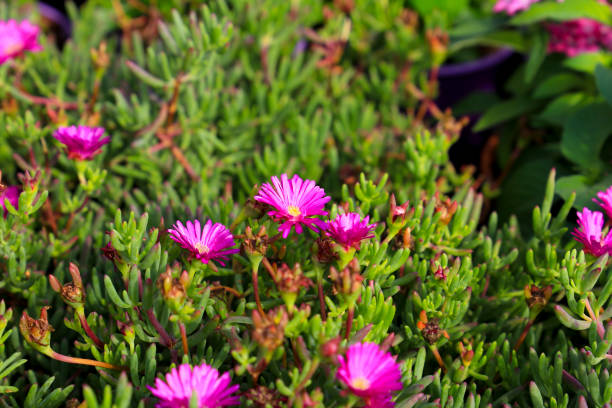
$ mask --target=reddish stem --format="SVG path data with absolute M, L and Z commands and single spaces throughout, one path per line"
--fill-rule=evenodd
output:
M 265 314 L 260 300 L 258 284 L 258 267 L 253 267 L 252 274 L 252 281 L 255 299 L 257 307 L 259 313 L 261 317 L 265 316 Z M 265 257 L 264 260 L 265 262 Z
M 78 104 L 75 102 L 64 102 L 55 98 L 48 98 L 37 96 L 32 95 L 20 89 L 18 91 L 20 95 L 32 103 L 37 104 L 49 106 L 55 106 L 67 110 L 71 110 L 78 109 Z
M 528 321 L 528 322 L 514 347 L 514 350 L 518 350 L 524 341 L 527 335 L 529 330 L 533 324 L 534 323 L 534 319 L 532 319 Z
M 74 364 L 79 364 L 93 366 L 110 369 L 118 371 L 122 371 L 125 370 L 125 367 L 117 366 L 108 363 L 95 360 L 66 356 L 56 352 L 52 352 L 51 357 L 59 361 Z
M 445 372 L 447 371 L 446 367 L 442 359 L 436 346 L 432 345 L 431 348 L 432 353 L 433 353 L 435 358 L 439 365 L 443 370 Z
M 182 344 L 183 350 L 184 355 L 189 355 L 189 349 L 187 339 L 186 330 L 184 324 L 181 322 L 179 322 L 179 327 L 181 335 Z
M 162 341 L 162 344 L 169 348 L 173 347 L 176 341 L 170 337 L 170 336 L 157 319 L 152 309 L 148 309 L 146 313 L 150 321 L 156 330 L 159 334 Z
M 318 295 L 320 304 L 321 314 L 322 321 L 325 322 L 327 317 L 326 314 L 326 307 L 324 297 L 322 282 L 320 280 L 318 283 Z
M 77 312 L 77 315 L 84 330 L 87 335 L 95 344 L 99 349 L 104 349 L 104 344 L 97 336 L 92 330 L 88 324 L 88 323 L 83 312 L 81 311 L 82 312 Z
M 348 311 L 347 319 L 346 324 L 346 330 L 345 337 L 348 341 L 350 335 L 354 313 L 354 307 L 350 307 Z

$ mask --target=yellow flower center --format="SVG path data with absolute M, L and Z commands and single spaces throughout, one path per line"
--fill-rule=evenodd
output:
M 198 252 L 198 254 L 207 254 L 210 250 L 207 246 L 199 242 L 194 245 L 195 248 Z
M 370 386 L 370 382 L 366 379 L 362 377 L 358 377 L 352 381 L 352 386 L 354 389 L 361 390 L 365 390 L 369 388 Z
M 298 207 L 291 205 L 292 206 L 288 206 L 287 210 L 290 215 L 296 217 L 300 215 L 301 213 L 300 209 Z
M 4 50 L 6 54 L 11 54 L 19 52 L 23 47 L 23 45 L 21 41 L 16 41 L 12 43 L 9 43 L 6 47 L 5 45 L 5 50 Z

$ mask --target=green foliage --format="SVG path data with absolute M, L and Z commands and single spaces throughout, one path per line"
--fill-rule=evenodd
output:
M 545 35 L 513 32 L 508 27 L 539 20 L 543 9 L 564 20 L 579 4 L 584 15 L 609 18 L 596 1 L 543 2 L 532 12 L 509 19 L 494 15 L 472 24 L 468 19 L 485 14 L 485 1 L 463 11 L 464 2 L 411 2 L 423 13 L 416 24 L 403 1 L 219 1 L 201 6 L 190 2 L 110 2 L 92 0 L 80 8 L 68 4 L 74 36 L 60 49 L 46 30 L 40 37 L 43 51 L 25 54 L 0 67 L 0 152 L 2 195 L 8 185 L 22 188 L 17 203 L 4 199 L 0 222 L 0 294 L 10 309 L 0 302 L 0 405 L 8 407 L 146 407 L 157 403 L 148 388 L 179 364 L 206 364 L 230 375 L 244 407 L 266 406 L 255 393 L 265 391 L 270 406 L 363 406 L 367 402 L 350 393 L 336 375 L 339 356 L 354 342 L 374 342 L 397 358 L 404 387 L 393 396 L 396 407 L 583 406 L 606 407 L 611 398 L 612 272 L 607 254 L 596 260 L 569 237 L 567 220 L 573 205 L 591 200 L 607 177 L 606 153 L 609 74 L 605 55 L 565 60 L 563 71 L 546 50 Z M 511 98 L 483 113 L 477 128 L 511 124 L 517 115 L 539 112 L 538 120 L 564 131 L 556 144 L 531 153 L 538 159 L 509 174 L 496 212 L 489 197 L 497 193 L 468 167 L 457 171 L 449 160 L 449 149 L 459 137 L 463 123 L 435 107 L 435 69 L 451 51 L 462 49 L 489 35 L 488 44 L 511 44 L 530 53 L 527 64 L 510 79 Z M 262 184 L 285 173 L 314 181 L 330 196 L 324 221 L 354 211 L 374 225 L 370 237 L 352 245 L 332 244 L 326 233 L 306 229 L 282 239 L 278 222 L 254 198 Z M 197 254 L 180 247 L 167 231 L 176 221 L 215 221 L 228 227 L 241 250 L 222 263 L 196 259 L 212 249 L 200 246 Z M 52 135 L 58 127 L 76 124 L 103 127 L 112 140 L 90 160 L 75 159 Z M 552 152 L 577 166 L 580 176 L 548 170 L 557 161 Z M 0 4 L 0 18 L 23 18 L 25 10 L 12 4 Z M 460 41 L 445 48 L 441 30 L 457 19 L 450 34 Z M 517 194 L 512 185 L 528 185 L 529 195 Z M 554 202 L 556 192 L 567 200 L 561 206 Z M 516 136 L 521 149 L 530 144 Z

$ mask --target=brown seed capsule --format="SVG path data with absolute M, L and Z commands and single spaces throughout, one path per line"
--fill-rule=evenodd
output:
M 451 199 L 447 198 L 443 201 L 439 199 L 439 193 L 436 193 L 435 200 L 437 201 L 435 211 L 441 214 L 440 221 L 443 225 L 448 225 L 457 209 L 458 205 L 457 201 L 451 201 Z
M 172 274 L 172 270 L 170 266 L 167 266 L 166 271 L 160 275 L 157 281 L 157 286 L 160 290 L 164 299 L 168 300 L 172 300 L 178 304 L 182 304 L 185 299 L 186 295 L 186 289 L 183 282 L 180 278 L 173 278 Z
M 338 254 L 335 250 L 335 245 L 333 241 L 329 238 L 325 237 L 320 237 L 316 239 L 315 248 L 315 258 L 319 263 L 324 264 L 330 263 L 334 261 L 339 258 Z
M 287 400 L 287 398 L 281 395 L 277 390 L 273 390 L 267 387 L 260 385 L 258 385 L 246 391 L 245 396 L 249 401 L 253 402 L 254 405 L 259 408 L 263 408 L 267 407 L 278 408 L 282 407 Z
M 22 335 L 28 343 L 32 343 L 39 346 L 46 347 L 50 346 L 50 340 L 51 332 L 55 329 L 48 323 L 47 314 L 47 310 L 51 307 L 46 306 L 41 309 L 40 319 L 31 318 L 24 309 L 19 325 L 19 328 Z
M 257 310 L 253 311 L 252 316 L 254 328 L 253 331 L 253 339 L 263 347 L 271 351 L 282 345 L 284 338 L 285 328 L 288 322 L 288 314 L 284 306 L 280 306 L 271 310 L 266 314 L 262 316 Z
M 60 293 L 60 295 L 66 303 L 74 307 L 85 302 L 85 291 L 83 286 L 79 268 L 73 263 L 69 263 L 69 271 L 74 281 L 63 285 L 57 280 L 54 275 L 49 275 L 49 280 L 51 288 L 55 291 Z
M 417 323 L 417 327 L 420 330 L 423 337 L 429 344 L 433 344 L 437 342 L 439 338 L 443 335 L 447 338 L 449 338 L 448 333 L 440 328 L 439 323 L 439 319 L 436 318 L 428 319 L 424 310 L 420 314 L 420 318 Z
M 540 288 L 535 285 L 526 285 L 524 289 L 527 304 L 530 309 L 537 307 L 544 307 L 548 302 L 552 294 L 552 286 L 548 286 Z
M 244 253 L 248 255 L 254 255 L 265 256 L 269 245 L 271 241 L 267 234 L 264 226 L 262 226 L 257 234 L 254 234 L 250 226 L 246 226 L 245 233 L 243 236 L 243 241 L 241 246 Z

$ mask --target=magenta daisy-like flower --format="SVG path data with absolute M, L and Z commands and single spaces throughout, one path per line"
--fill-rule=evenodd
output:
M 606 190 L 602 192 L 597 193 L 598 200 L 594 197 L 593 201 L 599 204 L 605 212 L 608 217 L 612 219 L 612 186 Z
M 598 257 L 606 253 L 612 254 L 612 234 L 608 233 L 606 237 L 602 239 L 602 230 L 604 222 L 602 213 L 595 211 L 593 212 L 585 207 L 582 212 L 577 212 L 578 220 L 578 227 L 576 227 L 572 233 L 576 240 L 583 244 L 584 248 L 584 251 Z
M 365 239 L 374 237 L 372 230 L 376 227 L 376 223 L 372 224 L 368 224 L 369 220 L 369 216 L 367 216 L 362 220 L 358 213 L 349 213 L 347 214 L 341 214 L 327 224 L 326 235 L 330 237 L 336 242 L 341 245 L 346 249 L 353 247 L 358 249 L 361 241 Z
M 36 52 L 43 49 L 38 43 L 37 38 L 39 31 L 38 27 L 25 20 L 20 22 L 11 19 L 7 21 L 0 21 L 0 65 L 11 59 L 19 56 L 27 51 Z
M 16 209 L 18 208 L 18 202 L 20 191 L 18 187 L 14 186 L 9 186 L 4 189 L 0 194 L 0 207 L 2 208 L 2 212 L 6 218 L 8 214 L 8 210 L 6 210 L 5 200 L 8 200 L 11 205 Z
M 346 352 L 346 357 L 338 356 L 339 368 L 336 377 L 343 382 L 353 394 L 363 398 L 367 407 L 394 407 L 391 398 L 394 392 L 402 388 L 400 367 L 391 354 L 380 349 L 378 344 L 367 342 L 351 345 Z
M 54 132 L 53 137 L 65 145 L 68 153 L 68 157 L 72 159 L 83 160 L 90 160 L 95 156 L 100 153 L 101 147 L 110 142 L 110 137 L 103 137 L 105 129 L 101 127 L 91 127 L 79 125 L 79 126 L 60 127 Z
M 230 249 L 236 244 L 230 231 L 223 225 L 219 223 L 213 223 L 209 219 L 202 229 L 199 219 L 192 221 L 187 221 L 185 226 L 179 221 L 169 230 L 170 238 L 176 242 L 183 248 L 189 250 L 195 257 L 205 264 L 212 260 L 219 262 L 222 265 L 226 265 L 220 260 L 228 260 L 230 255 L 239 252 L 239 249 Z
M 231 385 L 231 380 L 228 372 L 221 374 L 216 369 L 204 363 L 193 368 L 188 364 L 183 364 L 167 373 L 164 381 L 157 377 L 154 387 L 147 386 L 154 396 L 160 400 L 156 408 L 188 408 L 190 399 L 193 393 L 197 394 L 199 408 L 214 408 L 235 405 L 239 404 L 239 397 L 231 395 L 240 389 L 238 385 Z
M 318 228 L 324 229 L 326 224 L 315 216 L 328 214 L 324 210 L 324 206 L 330 199 L 321 187 L 317 186 L 313 180 L 303 180 L 295 174 L 290 181 L 286 174 L 282 174 L 280 180 L 275 176 L 271 177 L 272 185 L 265 182 L 254 199 L 270 205 L 276 209 L 267 213 L 278 221 L 283 223 L 278 228 L 283 234 L 283 238 L 287 238 L 293 226 L 298 234 L 302 233 L 302 224 L 318 233 Z

